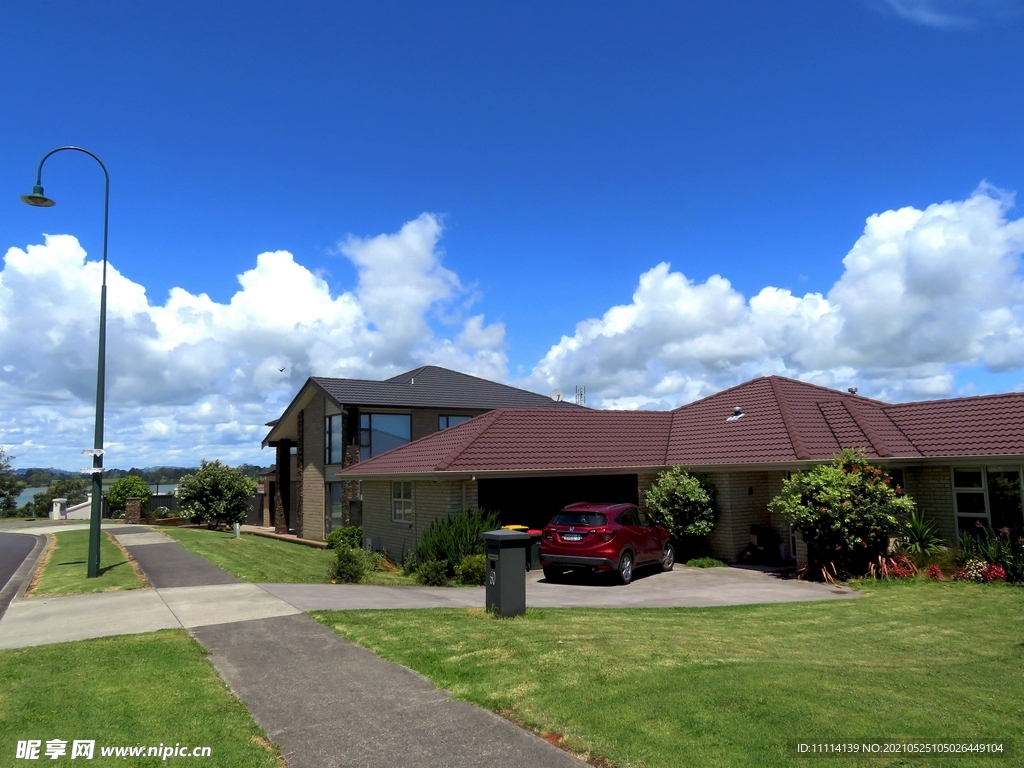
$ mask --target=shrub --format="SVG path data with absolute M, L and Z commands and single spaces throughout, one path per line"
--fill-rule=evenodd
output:
M 455 566 L 455 574 L 458 581 L 463 584 L 470 585 L 482 585 L 485 583 L 486 571 L 486 559 L 485 555 L 467 555 L 459 564 Z
M 18 480 L 11 467 L 10 462 L 15 458 L 6 453 L 4 448 L 0 446 L 0 517 L 14 515 L 17 507 L 17 499 L 22 490 L 26 487 L 24 483 Z
M 927 576 L 931 579 L 936 580 L 940 580 L 942 577 L 942 570 L 937 564 L 933 564 L 928 566 L 926 570 Z
M 962 565 L 971 560 L 976 560 L 997 565 L 1003 569 L 1006 582 L 1024 583 L 1024 537 L 1006 528 L 997 533 L 986 527 L 980 526 L 976 531 L 961 531 L 960 537 L 961 551 L 959 561 Z
M 363 530 L 362 526 L 346 526 L 333 529 L 327 536 L 326 541 L 329 549 L 337 549 L 342 545 L 352 548 L 356 548 L 361 549 L 363 544 Z
M 1006 576 L 1005 571 L 1000 565 L 994 564 L 988 564 L 982 571 L 982 580 L 987 583 L 994 581 L 1005 581 Z
M 414 552 L 410 552 L 403 560 L 400 567 L 401 573 L 406 576 L 414 576 L 419 567 L 419 561 Z
M 945 549 L 941 538 L 938 534 L 934 521 L 927 519 L 920 511 L 915 509 L 908 518 L 900 523 L 896 545 L 904 553 L 916 559 L 920 560 L 938 555 Z
M 244 523 L 251 508 L 251 502 L 256 492 L 256 481 L 217 461 L 209 462 L 202 459 L 201 466 L 194 475 L 186 475 L 180 479 L 176 492 L 180 509 L 195 523 L 205 522 L 211 530 L 221 524 Z
M 808 562 L 804 574 L 811 578 L 828 580 L 829 572 L 839 575 L 862 575 L 888 551 L 890 532 L 899 529 L 899 516 L 908 517 L 916 510 L 913 500 L 892 486 L 890 479 L 884 472 L 868 463 L 862 450 L 845 449 L 833 461 L 796 474 L 783 482 L 783 491 L 769 503 L 769 510 L 782 515 L 792 527 L 797 529 L 808 546 Z
M 419 583 L 429 586 L 446 586 L 449 582 L 448 574 L 449 570 L 449 563 L 445 560 L 439 561 L 424 561 L 419 567 L 416 572 L 416 578 Z
M 142 478 L 134 475 L 127 475 L 118 480 L 111 486 L 106 495 L 107 501 L 111 512 L 125 512 L 128 498 L 137 498 L 141 499 L 141 511 L 146 510 L 152 496 L 149 486 Z
M 716 488 L 706 476 L 690 473 L 677 465 L 660 473 L 655 483 L 645 494 L 647 511 L 666 527 L 674 538 L 688 547 L 700 547 L 693 539 L 706 540 L 712 531 L 717 514 L 716 501 Z
M 487 531 L 496 529 L 500 526 L 497 516 L 479 509 L 465 508 L 447 518 L 435 521 L 423 533 L 415 550 L 416 560 L 419 564 L 444 561 L 448 565 L 447 578 L 454 576 L 454 564 L 460 563 L 469 555 L 480 555 L 485 553 L 485 543 L 482 534 Z
M 164 506 L 160 506 L 153 511 L 152 516 L 157 519 L 166 519 L 171 517 L 171 513 L 170 509 Z
M 50 516 L 53 498 L 66 498 L 69 507 L 85 502 L 88 498 L 89 481 L 81 478 L 66 478 L 49 485 L 46 490 L 35 494 L 30 502 L 23 508 L 28 516 L 43 518 Z
M 691 567 L 705 568 L 728 567 L 728 564 L 720 560 L 710 557 L 703 557 L 692 559 L 686 562 L 686 566 Z
M 918 573 L 918 569 L 910 558 L 905 555 L 893 556 L 879 556 L 877 563 L 872 563 L 869 567 L 868 572 L 871 577 L 878 579 L 886 579 L 895 578 L 904 579 L 912 577 Z
M 341 547 L 336 550 L 336 557 L 330 568 L 329 576 L 332 583 L 359 583 L 364 577 L 366 570 L 366 562 L 363 550 L 346 547 Z

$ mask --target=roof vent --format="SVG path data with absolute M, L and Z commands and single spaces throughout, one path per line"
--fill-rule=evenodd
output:
M 734 406 L 732 411 L 732 415 L 727 418 L 727 422 L 733 422 L 738 420 L 745 415 L 741 406 Z
M 410 383 L 410 385 L 414 385 L 415 381 L 415 379 L 413 378 L 411 378 Z
M 857 395 L 858 391 L 858 387 L 849 387 L 847 391 L 848 391 L 849 394 L 853 395 Z

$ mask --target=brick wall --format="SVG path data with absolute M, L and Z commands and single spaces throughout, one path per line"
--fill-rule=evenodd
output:
M 904 478 L 907 492 L 916 502 L 919 510 L 928 518 L 936 523 L 939 535 L 950 545 L 957 541 L 951 473 L 950 466 L 944 467 L 909 467 L 904 469 Z
M 363 480 L 363 516 L 364 536 L 379 537 L 381 546 L 387 550 L 389 558 L 399 563 L 413 550 L 422 532 L 433 522 L 459 510 L 463 505 L 463 489 L 465 489 L 465 505 L 475 508 L 478 504 L 478 484 L 471 481 L 414 481 L 413 486 L 414 522 L 410 524 L 391 522 L 391 480 Z
M 717 490 L 719 517 L 710 538 L 712 556 L 730 562 L 735 562 L 738 554 L 750 543 L 750 525 L 771 525 L 778 532 L 783 543 L 788 543 L 788 527 L 781 519 L 773 519 L 767 508 L 768 502 L 781 490 L 784 472 L 738 472 L 709 475 Z
M 300 477 L 301 485 L 300 503 L 297 518 L 297 533 L 300 537 L 315 540 L 325 540 L 325 506 L 324 443 L 325 398 L 321 395 L 317 395 L 302 412 L 303 423 L 301 454 L 302 463 Z
M 646 509 L 645 494 L 654 485 L 657 480 L 658 472 L 650 472 L 648 473 L 638 473 L 638 497 L 640 509 Z

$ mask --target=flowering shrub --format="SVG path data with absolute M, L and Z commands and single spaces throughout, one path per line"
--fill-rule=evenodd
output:
M 932 564 L 925 570 L 929 578 L 935 580 L 940 580 L 942 577 L 942 572 L 940 567 L 936 564 Z
M 952 579 L 958 581 L 970 581 L 979 583 L 984 581 L 984 574 L 987 564 L 980 560 L 976 559 L 969 559 L 963 567 L 952 575 Z
M 793 475 L 791 479 L 784 481 L 782 492 L 769 503 L 769 510 L 784 517 L 793 528 L 797 529 L 808 546 L 807 576 L 811 578 L 825 577 L 829 570 L 837 574 L 860 575 L 871 569 L 889 551 L 889 533 L 900 529 L 900 518 L 909 518 L 916 509 L 914 501 L 893 484 L 884 471 L 869 464 L 863 452 L 846 449 L 838 454 L 833 461 Z
M 918 571 L 912 560 L 905 556 L 892 557 L 888 556 L 879 556 L 877 563 L 872 563 L 869 567 L 869 574 L 875 579 L 890 578 L 906 579 L 914 576 Z
M 989 564 L 982 570 L 982 578 L 985 582 L 1000 581 L 1004 581 L 1006 576 L 1005 571 L 1002 566 L 995 564 Z

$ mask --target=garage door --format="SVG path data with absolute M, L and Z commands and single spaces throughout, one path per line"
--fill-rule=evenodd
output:
M 638 503 L 637 475 L 604 475 L 530 478 L 482 479 L 478 485 L 480 507 L 486 510 L 497 512 L 503 525 L 519 524 L 534 528 L 540 528 L 547 524 L 557 511 L 569 504 L 577 502 Z

